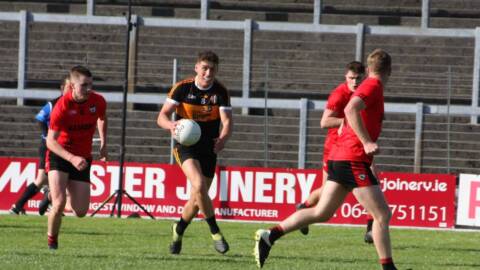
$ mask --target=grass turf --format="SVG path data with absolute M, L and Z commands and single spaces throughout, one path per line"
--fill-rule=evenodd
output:
M 257 269 L 253 258 L 254 232 L 259 228 L 268 228 L 271 224 L 218 222 L 230 246 L 230 251 L 225 255 L 220 255 L 214 249 L 206 222 L 193 222 L 188 228 L 184 237 L 181 255 L 170 255 L 168 251 L 171 221 L 165 220 L 100 218 L 82 218 L 64 217 L 59 242 L 59 249 L 55 251 L 47 250 L 46 233 L 47 218 L 38 216 L 20 216 L 0 215 L 0 269 L 171 269 L 186 269 L 190 270 L 203 269 Z M 306 237 L 295 231 L 276 242 L 263 269 L 381 269 L 374 247 L 363 242 L 364 228 L 321 226 L 312 226 L 309 233 Z M 440 231 L 401 229 L 391 228 L 394 257 L 398 269 L 480 269 L 480 232 Z

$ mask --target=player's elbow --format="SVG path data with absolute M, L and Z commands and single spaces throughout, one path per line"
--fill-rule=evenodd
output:
M 322 119 L 320 122 L 320 127 L 323 129 L 327 129 L 328 127 L 327 122 L 326 124 L 326 120 Z
M 345 115 L 347 119 L 348 118 L 352 116 L 357 113 L 357 111 L 355 107 L 350 103 L 345 107 L 344 112 Z
M 157 118 L 157 123 L 158 127 L 165 129 L 169 129 L 170 128 L 169 123 L 170 123 L 171 115 L 170 113 L 166 112 L 163 110 L 161 110 Z
M 157 122 L 157 126 L 161 128 L 164 128 L 163 122 L 161 118 L 162 117 L 158 117 Z
M 53 143 L 51 138 L 47 137 L 46 140 L 46 145 L 48 149 L 51 149 L 53 144 L 51 143 Z

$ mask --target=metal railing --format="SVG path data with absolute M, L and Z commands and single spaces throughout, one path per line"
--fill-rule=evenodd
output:
M 252 20 L 238 21 L 220 21 L 201 19 L 197 20 L 189 19 L 174 19 L 152 18 L 135 16 L 137 22 L 134 26 L 134 31 L 140 26 L 153 27 L 184 28 L 201 29 L 214 29 L 237 30 L 244 32 L 242 84 L 242 98 L 248 98 L 251 92 L 252 56 L 252 32 L 257 31 L 290 32 L 305 33 L 323 33 L 350 34 L 356 36 L 355 51 L 355 60 L 363 59 L 365 34 L 378 35 L 430 37 L 475 38 L 473 74 L 472 79 L 471 106 L 473 110 L 479 106 L 480 72 L 480 28 L 472 29 L 437 29 L 424 27 L 420 28 L 410 27 L 372 26 L 362 24 L 354 25 L 331 25 L 296 23 L 257 22 Z M 29 23 L 42 22 L 73 24 L 114 25 L 126 25 L 125 18 L 87 15 L 83 16 L 75 15 L 59 15 L 32 13 L 26 11 L 16 12 L 0 12 L 0 21 L 19 21 L 18 70 L 18 91 L 22 91 L 25 87 L 28 49 L 28 30 L 27 26 Z M 136 46 L 132 46 L 131 54 L 134 59 Z M 138 41 L 133 35 L 132 43 L 137 45 Z M 477 117 L 472 117 L 470 122 L 477 123 Z M 23 104 L 23 100 L 19 97 L 18 104 Z
M 370 26 L 362 24 L 354 25 L 332 25 L 293 23 L 256 22 L 251 20 L 239 21 L 221 21 L 207 20 L 208 15 L 203 15 L 200 20 L 184 19 L 166 19 L 137 17 L 135 28 L 143 26 L 152 27 L 186 28 L 199 29 L 219 29 L 243 31 L 244 41 L 243 45 L 242 74 L 242 97 L 232 99 L 232 106 L 242 108 L 245 114 L 251 108 L 266 109 L 290 109 L 299 110 L 298 153 L 297 166 L 301 168 L 305 167 L 307 151 L 306 130 L 309 110 L 323 110 L 326 101 L 303 99 L 272 99 L 250 98 L 253 68 L 263 68 L 252 65 L 252 36 L 255 31 L 350 34 L 355 36 L 354 56 L 358 60 L 363 59 L 365 34 L 376 35 L 409 36 L 421 37 L 425 36 L 436 37 L 467 38 L 474 38 L 475 42 L 472 87 L 472 101 L 471 106 L 461 105 L 431 105 L 420 103 L 415 104 L 399 103 L 387 103 L 385 108 L 387 113 L 404 113 L 416 115 L 414 171 L 421 171 L 423 122 L 425 114 L 456 116 L 467 116 L 471 118 L 471 123 L 476 123 L 480 113 L 478 105 L 480 78 L 480 28 L 472 29 L 434 29 L 430 28 L 422 22 L 422 28 L 408 27 L 396 27 Z M 18 104 L 22 105 L 25 98 L 38 99 L 55 98 L 58 94 L 58 90 L 32 89 L 25 88 L 28 53 L 28 23 L 45 22 L 72 24 L 111 25 L 126 25 L 125 17 L 114 17 L 94 16 L 92 11 L 85 16 L 71 15 L 56 15 L 32 13 L 24 11 L 18 13 L 8 12 L 0 12 L 0 21 L 19 21 L 18 74 L 18 85 L 16 90 L 8 89 L 0 89 L 0 97 L 7 98 L 17 98 Z M 136 94 L 130 93 L 127 100 L 132 103 L 155 104 L 163 104 L 166 95 L 154 94 Z M 121 102 L 122 93 L 103 93 L 109 102 Z M 89 1 L 91 11 L 95 1 Z M 265 150 L 265 160 L 268 160 L 268 150 Z M 266 129 L 268 135 L 268 125 L 264 124 Z M 265 85 L 268 87 L 268 78 Z

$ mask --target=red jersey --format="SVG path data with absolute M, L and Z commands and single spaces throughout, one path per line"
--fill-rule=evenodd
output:
M 369 134 L 372 141 L 376 142 L 380 134 L 382 126 L 382 122 L 384 117 L 384 105 L 383 86 L 380 80 L 373 78 L 366 78 L 351 97 L 357 96 L 362 99 L 366 106 L 366 108 L 360 112 L 361 118 Z M 367 156 L 365 152 L 362 144 L 351 127 L 349 126 L 346 120 L 341 134 L 338 137 L 338 142 L 332 150 L 329 157 L 329 160 L 340 160 L 366 162 L 370 164 L 373 160 L 373 156 Z
M 350 98 L 353 93 L 348 87 L 346 82 L 337 86 L 330 94 L 326 105 L 326 109 L 336 112 L 338 118 L 344 118 L 344 110 Z M 338 137 L 338 128 L 329 128 L 327 134 L 324 144 L 323 157 L 324 163 L 326 163 L 330 152 Z
M 91 159 L 92 141 L 96 128 L 98 119 L 104 119 L 106 111 L 106 101 L 102 96 L 93 91 L 90 91 L 88 98 L 85 102 L 79 103 L 73 100 L 72 91 L 70 91 L 58 100 L 52 112 L 50 122 L 50 129 L 60 132 L 57 142 L 68 151 L 73 154 L 87 159 Z

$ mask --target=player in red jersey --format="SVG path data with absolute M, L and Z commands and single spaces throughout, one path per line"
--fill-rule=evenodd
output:
M 71 88 L 64 96 L 59 99 L 51 114 L 50 126 L 47 137 L 47 155 L 46 170 L 48 174 L 52 207 L 48 217 L 48 245 L 50 249 L 57 249 L 62 214 L 67 201 L 67 191 L 69 196 L 69 207 L 76 216 L 81 217 L 86 215 L 90 200 L 90 169 L 92 158 L 92 141 L 97 125 L 101 142 L 100 149 L 100 158 L 105 161 L 107 157 L 107 145 L 106 136 L 107 130 L 106 101 L 102 96 L 91 90 L 92 84 L 92 73 L 86 68 L 79 65 L 70 69 L 70 78 L 71 82 L 67 87 Z
M 48 197 L 48 179 L 45 171 L 46 151 L 47 153 L 46 140 L 50 120 L 50 116 L 52 109 L 61 96 L 60 96 L 46 103 L 35 117 L 37 121 L 42 134 L 41 135 L 41 141 L 39 149 L 39 165 L 35 181 L 28 185 L 20 197 L 15 203 L 10 210 L 10 213 L 15 214 L 24 214 L 25 212 L 24 207 L 25 203 L 37 194 L 41 190 L 42 186 L 47 185 L 44 190 L 45 194 L 44 197 Z M 62 96 L 67 90 L 65 85 L 69 83 L 69 76 L 67 76 L 62 79 L 60 87 Z M 43 199 L 39 207 L 40 216 L 44 214 L 48 207 L 48 200 L 45 204 Z
M 320 122 L 320 127 L 328 129 L 326 138 L 324 143 L 323 158 L 323 174 L 322 178 L 324 183 L 327 178 L 327 162 L 330 151 L 337 139 L 338 135 L 338 129 L 343 121 L 344 115 L 343 111 L 351 96 L 362 80 L 365 72 L 365 68 L 361 62 L 354 61 L 347 64 L 345 68 L 345 81 L 337 86 L 330 94 Z M 302 203 L 296 205 L 297 210 L 313 207 L 316 205 L 320 197 L 322 188 L 320 187 L 310 193 L 309 197 Z M 308 234 L 308 226 L 299 229 L 304 235 Z
M 331 93 L 329 97 L 323 114 L 320 123 L 321 128 L 329 129 L 324 143 L 323 158 L 323 176 L 322 174 L 323 184 L 326 180 L 328 175 L 327 173 L 328 169 L 327 164 L 328 159 L 331 149 L 337 141 L 339 129 L 345 116 L 343 112 L 354 91 L 355 91 L 362 81 L 365 71 L 363 64 L 357 61 L 354 61 L 347 64 L 345 68 L 345 81 L 336 87 Z M 296 205 L 297 211 L 306 208 L 314 207 L 320 199 L 322 187 L 313 191 L 304 202 Z M 373 221 L 373 217 L 368 214 L 367 223 L 367 229 L 364 238 L 365 242 L 369 243 L 373 243 L 373 239 L 371 236 L 371 230 Z M 300 229 L 303 235 L 307 235 L 309 231 L 308 225 Z M 372 163 L 372 169 L 374 172 L 374 167 Z
M 159 127 L 170 131 L 174 135 L 177 122 L 170 120 L 172 114 L 176 111 L 176 120 L 184 118 L 192 119 L 198 123 L 201 129 L 201 137 L 198 143 L 191 146 L 185 146 L 177 143 L 173 150 L 174 157 L 191 184 L 190 198 L 186 203 L 180 220 L 172 224 L 172 242 L 170 246 L 170 254 L 177 254 L 181 252 L 183 235 L 186 228 L 197 214 L 201 210 L 209 227 L 215 250 L 223 254 L 229 250 L 229 246 L 216 222 L 213 206 L 208 191 L 214 177 L 217 158 L 217 154 L 223 149 L 226 142 L 231 135 L 233 122 L 229 95 L 226 88 L 214 78 L 218 70 L 219 59 L 217 55 L 209 50 L 199 54 L 195 66 L 196 77 L 184 80 L 176 84 L 171 90 L 166 101 L 158 115 L 157 123 Z M 220 123 L 222 127 L 220 132 Z
M 391 213 L 380 188 L 378 181 L 371 171 L 370 167 L 374 154 L 378 153 L 379 148 L 376 142 L 380 134 L 384 113 L 383 87 L 387 82 L 391 72 L 391 56 L 381 49 L 376 49 L 367 57 L 368 76 L 357 89 L 345 108 L 345 117 L 341 133 L 334 147 L 331 151 L 328 162 L 328 178 L 322 189 L 322 194 L 319 201 L 315 207 L 296 212 L 276 226 L 266 230 L 257 230 L 255 236 L 255 259 L 259 268 L 263 266 L 275 241 L 284 235 L 312 223 L 328 221 L 343 202 L 348 193 L 352 192 L 361 205 L 373 216 L 373 239 L 383 270 L 396 270 L 392 257 L 389 230 L 389 222 Z

